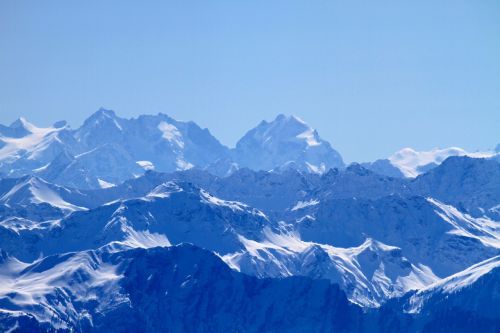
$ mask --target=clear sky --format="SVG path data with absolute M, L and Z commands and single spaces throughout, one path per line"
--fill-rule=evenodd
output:
M 459 146 L 469 150 L 490 149 L 500 142 L 500 0 L 340 1 L 188 1 L 21 1 L 0 0 L 0 123 L 8 124 L 21 115 L 38 125 L 47 125 L 66 118 L 74 128 L 101 106 L 114 110 L 123 117 L 162 112 L 181 120 L 192 120 L 209 129 L 222 143 L 232 146 L 244 133 L 263 119 L 272 120 L 278 113 L 295 114 L 308 122 L 349 161 L 365 161 L 387 156 L 400 148 L 408 146 L 418 149 L 452 146 Z

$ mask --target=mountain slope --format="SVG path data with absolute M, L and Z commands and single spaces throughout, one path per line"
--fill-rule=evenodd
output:
M 500 220 L 500 214 L 499 207 L 500 201 L 500 164 L 493 160 L 467 157 L 451 157 L 446 160 L 438 167 L 416 178 L 411 185 L 413 191 L 422 195 L 430 196 L 446 203 L 453 205 L 463 211 L 476 216 L 488 215 Z
M 49 220 L 39 223 L 24 221 L 24 227 L 20 227 L 21 221 L 7 221 L 0 223 L 0 247 L 20 259 L 30 261 L 44 255 L 92 249 L 111 243 L 118 248 L 166 246 L 185 242 L 189 242 L 217 253 L 232 267 L 242 272 L 262 277 L 306 276 L 330 280 L 340 284 L 353 302 L 369 306 L 378 306 L 389 298 L 398 296 L 418 286 L 427 285 L 437 279 L 431 270 L 416 262 L 409 262 L 398 249 L 369 239 L 360 247 L 343 249 L 316 243 L 302 241 L 284 222 L 276 223 L 261 212 L 238 202 L 222 200 L 191 184 L 169 181 L 157 186 L 142 197 L 118 201 L 81 212 L 76 212 L 61 219 Z M 377 264 L 361 258 L 369 257 L 371 252 L 376 259 Z
M 497 332 L 500 326 L 500 317 L 498 311 L 500 307 L 500 257 L 494 257 L 478 264 L 409 295 L 399 302 L 406 313 L 412 317 L 412 324 L 407 330 L 425 332 L 447 332 L 451 331 L 458 332 Z
M 318 204 L 300 211 L 296 221 L 297 230 L 303 240 L 341 247 L 352 247 L 361 243 L 368 237 L 390 245 L 402 248 L 407 258 L 412 262 L 421 263 L 431 268 L 433 272 L 439 276 L 444 277 L 462 270 L 471 265 L 500 253 L 500 223 L 493 220 L 477 220 L 469 216 L 467 217 L 435 201 L 421 197 L 409 197 L 389 196 L 374 200 L 364 199 L 338 199 L 322 201 Z M 480 227 L 488 223 L 491 228 Z
M 65 188 L 49 183 L 37 177 L 30 176 L 26 176 L 21 178 L 0 179 L 0 203 L 11 207 L 15 207 L 31 205 L 46 204 L 60 209 L 64 211 L 69 212 L 87 209 L 78 205 L 74 202 L 82 202 L 84 195 L 78 191 Z
M 392 301 L 378 309 L 367 311 L 349 303 L 341 290 L 327 281 L 298 277 L 279 279 L 259 279 L 230 270 L 219 258 L 210 252 L 187 244 L 165 248 L 137 249 L 116 251 L 109 247 L 88 251 L 46 257 L 30 264 L 21 262 L 0 251 L 0 330 L 7 331 L 12 330 L 38 332 L 128 332 L 132 329 L 143 332 L 218 332 L 223 331 L 266 332 L 425 332 L 468 332 L 472 331 L 493 332 L 499 325 L 498 258 L 493 258 L 421 290 Z
M 15 233 L 0 224 L 0 231 L 3 235 L 0 240 L 0 247 L 20 259 L 30 261 L 42 255 L 46 255 L 97 248 L 112 242 L 118 242 L 124 246 L 142 247 L 162 246 L 187 242 L 221 253 L 233 252 L 241 249 L 240 235 L 250 239 L 260 240 L 264 226 L 272 227 L 273 225 L 263 213 L 237 202 L 223 201 L 188 183 L 176 183 L 168 182 L 157 187 L 144 197 L 115 202 L 82 212 L 76 212 L 62 219 L 50 222 L 38 228 L 21 230 Z
M 186 244 L 174 247 L 109 252 L 105 249 L 47 257 L 29 265 L 7 258 L 2 263 L 0 298 L 0 306 L 10 321 L 4 318 L 0 319 L 0 327 L 6 330 L 18 316 L 30 317 L 41 323 L 62 331 L 91 332 L 127 332 L 132 328 L 146 332 L 205 332 L 232 331 L 259 332 L 265 331 L 312 332 L 332 331 L 350 332 L 359 330 L 361 311 L 350 304 L 338 287 L 325 281 L 297 277 L 277 280 L 261 280 L 232 271 L 219 259 L 210 252 Z M 18 322 L 22 331 L 34 323 Z

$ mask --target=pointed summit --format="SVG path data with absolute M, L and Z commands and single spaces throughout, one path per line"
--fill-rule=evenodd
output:
M 332 148 L 328 142 L 321 139 L 317 131 L 312 128 L 302 120 L 295 116 L 288 116 L 280 114 L 273 121 L 269 122 L 263 121 L 256 127 L 248 132 L 243 138 L 239 140 L 234 151 L 234 155 L 237 162 L 240 166 L 258 170 L 264 170 L 281 169 L 286 165 L 294 165 L 298 170 L 317 173 L 322 173 L 333 167 L 342 168 L 344 164 L 340 155 Z
M 290 123 L 301 124 L 306 126 L 309 127 L 309 125 L 307 125 L 305 121 L 303 121 L 300 117 L 293 115 L 291 115 L 279 114 L 275 119 L 273 122 L 283 122 Z
M 263 121 L 256 127 L 248 132 L 237 144 L 237 148 L 251 142 L 256 143 L 267 146 L 281 142 L 295 142 L 299 144 L 303 141 L 315 144 L 320 144 L 319 140 L 321 140 L 316 131 L 299 118 L 295 116 L 287 116 L 280 114 L 271 122 Z
M 102 117 L 115 118 L 117 117 L 115 112 L 113 110 L 102 108 L 104 107 L 100 107 L 90 118 L 94 117 L 94 116 L 98 117 Z
M 85 120 L 83 125 L 81 126 L 84 127 L 95 126 L 99 126 L 103 124 L 103 123 L 106 124 L 115 125 L 116 127 L 120 127 L 119 122 L 118 124 L 119 119 L 116 115 L 114 111 L 106 109 L 105 109 L 101 107 L 89 117 Z
M 9 126 L 14 129 L 21 128 L 26 128 L 32 126 L 34 126 L 28 122 L 24 117 L 20 117 L 14 121 L 14 122 Z
M 27 121 L 24 117 L 21 117 L 17 119 L 12 123 L 11 123 L 9 127 L 3 127 L 1 131 L 4 135 L 11 137 L 20 138 L 25 136 L 31 134 L 36 127 Z
M 122 138 L 122 131 L 123 129 L 121 124 L 122 120 L 116 116 L 114 111 L 101 108 L 84 121 L 84 124 L 75 132 L 75 139 L 86 146 L 93 147 L 97 146 L 104 142 L 119 142 Z

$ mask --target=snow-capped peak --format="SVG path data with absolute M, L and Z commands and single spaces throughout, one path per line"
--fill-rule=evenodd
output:
M 112 118 L 117 118 L 116 113 L 112 110 L 106 109 L 102 107 L 98 109 L 90 118 L 109 118 L 114 119 Z
M 15 129 L 23 129 L 31 133 L 33 133 L 32 130 L 37 128 L 36 126 L 32 124 L 23 117 L 21 117 L 16 120 L 10 125 L 10 128 Z
M 10 128 L 15 129 L 23 129 L 29 133 L 34 134 L 44 134 L 53 130 L 55 129 L 52 127 L 42 128 L 44 127 L 38 127 L 31 123 L 25 118 L 24 117 L 20 117 L 10 125 Z
M 284 141 L 297 139 L 306 141 L 317 139 L 315 138 L 310 138 L 318 134 L 301 119 L 295 116 L 287 116 L 280 114 L 271 122 L 263 122 L 253 130 L 249 132 L 253 134 L 254 139 L 264 144 L 271 144 L 272 141 Z
M 329 143 L 321 139 L 317 131 L 296 116 L 287 116 L 280 114 L 271 122 L 263 121 L 239 140 L 234 151 L 234 158 L 240 167 L 247 167 L 257 170 L 266 170 L 287 169 L 291 166 L 303 171 L 321 173 L 335 167 L 340 168 L 344 166 L 342 159 L 338 153 L 331 147 Z
M 441 149 L 439 148 L 435 148 L 429 151 L 417 151 L 411 148 L 404 148 L 392 155 L 388 159 L 391 164 L 397 168 L 407 177 L 413 178 L 442 163 L 446 159 L 451 156 L 466 156 L 478 158 L 488 158 L 495 154 L 491 152 L 468 152 L 461 148 L 455 147 Z
M 57 128 L 51 127 L 37 127 L 23 118 L 19 118 L 10 127 L 13 131 L 1 137 L 3 144 L 0 148 L 0 161 L 4 162 L 5 161 L 12 162 L 20 159 L 21 158 L 26 158 L 29 160 L 35 160 L 47 149 L 54 143 L 59 141 L 58 136 L 59 132 L 63 131 L 66 127 Z
M 105 109 L 101 108 L 93 114 L 88 118 L 85 121 L 82 127 L 88 129 L 84 132 L 87 132 L 89 128 L 95 128 L 104 129 L 108 127 L 114 127 L 119 130 L 122 130 L 122 127 L 119 122 L 120 120 L 116 115 L 114 111 Z

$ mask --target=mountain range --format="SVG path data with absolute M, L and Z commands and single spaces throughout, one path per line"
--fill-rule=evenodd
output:
M 333 168 L 344 169 L 345 164 L 340 154 L 313 129 L 302 120 L 294 116 L 279 115 L 271 122 L 263 121 L 244 135 L 232 149 L 223 145 L 206 129 L 201 128 L 193 122 L 181 122 L 161 113 L 157 115 L 144 115 L 130 119 L 119 118 L 112 110 L 101 109 L 92 115 L 76 130 L 71 129 L 64 120 L 46 128 L 39 128 L 21 117 L 9 126 L 0 125 L 0 175 L 7 177 L 17 177 L 29 174 L 36 175 L 48 181 L 69 187 L 89 189 L 116 185 L 128 179 L 141 175 L 147 170 L 170 172 L 198 168 L 219 176 L 227 176 L 239 169 L 246 168 L 258 171 L 283 171 L 289 169 L 312 173 L 322 174 Z M 495 152 L 469 153 L 459 148 L 436 149 L 426 152 L 419 152 L 406 148 L 385 159 L 363 164 L 366 168 L 381 174 L 399 178 L 414 177 L 437 166 L 449 156 L 463 156 L 491 158 L 498 158 Z
M 22 118 L 0 129 L 0 331 L 11 332 L 355 332 L 497 332 L 500 327 L 500 257 L 500 165 L 497 152 L 469 153 L 455 147 L 424 152 L 405 149 L 384 160 L 346 165 L 339 153 L 300 118 L 280 115 L 271 122 L 263 121 L 242 137 L 233 149 L 224 146 L 206 130 L 191 122 L 179 122 L 163 114 L 124 119 L 103 108 L 87 119 L 81 127 L 73 131 L 64 121 L 47 128 L 38 128 Z

